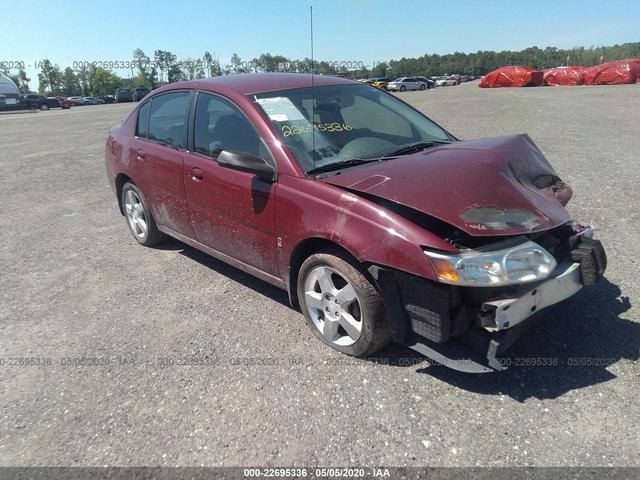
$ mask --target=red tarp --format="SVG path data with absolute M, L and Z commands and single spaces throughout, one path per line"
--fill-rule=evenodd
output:
M 479 86 L 483 88 L 514 87 L 538 86 L 543 84 L 543 72 L 524 66 L 506 66 L 489 73 L 482 78 Z
M 635 64 L 639 67 L 637 68 L 640 69 L 640 58 L 629 58 L 631 59 L 627 59 L 620 61 L 623 62 L 630 62 Z M 640 70 L 636 72 L 636 83 L 640 83 Z
M 585 80 L 585 85 L 607 85 L 626 84 L 640 82 L 640 62 L 636 59 L 625 60 L 610 62 L 588 68 Z
M 557 86 L 569 86 L 582 85 L 584 84 L 588 69 L 580 66 L 573 66 L 571 67 L 561 67 L 546 69 L 543 71 L 544 85 Z

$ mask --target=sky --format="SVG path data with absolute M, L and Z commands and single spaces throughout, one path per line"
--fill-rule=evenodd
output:
M 360 62 L 370 68 L 373 63 L 403 57 L 416 57 L 428 53 L 474 52 L 480 50 L 520 50 L 529 46 L 565 48 L 599 46 L 640 41 L 640 0 L 510 0 L 456 0 L 445 2 L 418 0 L 407 2 L 387 0 L 258 1 L 254 0 L 220 1 L 216 0 L 150 1 L 111 1 L 89 9 L 90 3 L 70 0 L 31 1 L 27 23 L 20 20 L 23 16 L 17 12 L 14 21 L 4 21 L 0 35 L 0 62 L 23 61 L 32 80 L 32 88 L 37 85 L 37 63 L 46 57 L 63 68 L 77 61 L 131 60 L 132 51 L 139 47 L 151 58 L 155 49 L 168 50 L 181 57 L 200 57 L 208 49 L 225 65 L 233 53 L 238 53 L 243 60 L 249 60 L 266 52 L 299 59 L 310 56 L 309 6 L 313 4 L 315 60 Z M 9 2 L 2 11 L 11 10 Z

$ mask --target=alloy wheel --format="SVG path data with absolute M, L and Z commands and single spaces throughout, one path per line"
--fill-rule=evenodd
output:
M 143 204 L 140 198 L 134 190 L 130 189 L 126 191 L 125 198 L 125 209 L 128 221 L 132 231 L 137 238 L 144 238 L 147 234 L 148 227 Z
M 340 346 L 350 346 L 357 342 L 361 335 L 364 322 L 363 313 L 358 295 L 352 284 L 334 269 L 327 266 L 322 265 L 314 268 L 307 274 L 304 284 L 304 290 L 305 302 L 308 313 L 315 327 L 328 343 Z

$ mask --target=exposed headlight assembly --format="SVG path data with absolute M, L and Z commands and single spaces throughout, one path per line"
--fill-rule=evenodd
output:
M 502 286 L 532 282 L 544 279 L 556 268 L 557 263 L 554 257 L 541 246 L 530 240 L 515 239 L 463 252 L 459 254 L 444 254 L 425 250 L 425 254 L 432 261 L 439 282 L 462 286 Z

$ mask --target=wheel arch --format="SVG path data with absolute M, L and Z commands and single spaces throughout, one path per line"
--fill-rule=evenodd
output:
M 124 217 L 124 208 L 122 202 L 122 190 L 125 183 L 129 182 L 135 185 L 135 183 L 130 177 L 123 173 L 118 173 L 116 176 L 115 181 L 116 195 L 120 212 Z
M 287 270 L 286 281 L 290 304 L 296 309 L 300 306 L 297 294 L 297 290 L 298 272 L 303 262 L 310 256 L 320 251 L 332 248 L 340 250 L 355 262 L 360 263 L 355 255 L 342 245 L 323 237 L 310 237 L 301 241 L 294 247 L 290 256 L 289 263 Z

